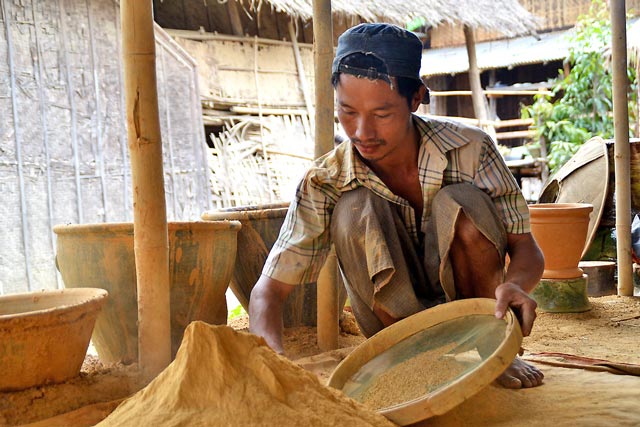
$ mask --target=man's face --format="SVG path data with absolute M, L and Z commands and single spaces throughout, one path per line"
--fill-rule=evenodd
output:
M 363 159 L 373 162 L 379 161 L 393 153 L 398 146 L 409 143 L 407 139 L 412 128 L 411 111 L 406 100 L 384 80 L 372 80 L 347 74 L 341 74 L 336 89 L 336 94 L 338 118 L 347 135 Z M 419 104 L 419 99 L 415 105 L 414 112 Z

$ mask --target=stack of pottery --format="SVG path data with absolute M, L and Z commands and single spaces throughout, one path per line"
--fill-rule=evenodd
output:
M 132 363 L 138 359 L 138 329 L 137 284 L 134 245 L 134 223 L 103 223 L 58 225 L 53 229 L 57 236 L 56 262 L 66 288 L 93 287 L 108 290 L 110 297 L 96 322 L 92 340 L 101 359 L 105 363 Z M 200 320 L 212 324 L 227 324 L 227 310 L 225 294 L 233 271 L 237 247 L 237 235 L 242 225 L 236 221 L 168 222 L 169 254 L 171 344 L 174 358 L 187 325 L 193 321 Z
M 590 215 L 593 210 L 592 204 L 578 203 L 542 203 L 529 206 L 531 218 L 531 232 L 542 251 L 545 259 L 545 267 L 541 281 L 532 293 L 532 297 L 537 301 L 539 309 L 549 312 L 582 312 L 590 309 L 587 293 L 587 285 L 588 277 L 579 267 L 579 263 L 585 249 Z

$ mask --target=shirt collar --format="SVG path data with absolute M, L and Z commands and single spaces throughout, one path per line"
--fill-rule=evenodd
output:
M 460 124 L 446 119 L 434 119 L 425 117 L 421 117 L 414 114 L 413 117 L 417 128 L 421 135 L 421 145 L 425 145 L 429 142 L 443 154 L 447 152 L 461 147 L 469 143 L 470 139 L 465 136 L 461 131 L 462 129 Z
M 442 154 L 468 144 L 470 140 L 462 133 L 460 124 L 452 121 L 441 119 L 434 119 L 423 117 L 413 114 L 413 119 L 421 138 L 421 149 L 428 144 L 432 145 Z M 351 141 L 347 139 L 336 148 L 336 153 L 343 159 L 337 183 L 339 189 L 351 186 L 353 181 L 359 180 L 363 182 L 369 181 L 369 174 L 373 173 L 370 169 L 357 155 Z

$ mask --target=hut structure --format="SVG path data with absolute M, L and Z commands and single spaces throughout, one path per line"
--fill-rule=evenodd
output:
M 225 172 L 213 174 L 213 205 L 219 207 L 276 202 L 290 199 L 298 179 L 313 157 L 313 65 L 312 2 L 283 0 L 256 1 L 252 0 L 218 2 L 193 0 L 170 2 L 155 0 L 155 18 L 198 63 L 204 122 L 209 144 L 215 154 L 211 157 L 212 169 Z M 446 24 L 472 28 L 482 28 L 509 36 L 533 33 L 538 20 L 516 1 L 479 1 L 466 8 L 457 1 L 332 1 L 334 45 L 338 36 L 350 26 L 367 21 L 385 21 L 403 25 L 418 18 L 431 28 Z
M 0 294 L 63 286 L 55 268 L 55 224 L 132 221 L 132 196 L 125 126 L 119 7 L 116 0 L 102 0 L 54 2 L 2 0 L 0 76 L 2 82 L 0 140 L 0 214 L 6 242 L 0 250 Z M 313 156 L 312 115 L 312 1 L 230 1 L 190 0 L 175 2 L 156 0 L 155 7 L 158 87 L 164 151 L 165 187 L 169 220 L 197 219 L 208 208 L 290 199 L 293 185 Z M 517 1 L 481 1 L 466 9 L 455 1 L 344 1 L 333 2 L 335 38 L 351 25 L 364 21 L 387 21 L 403 24 L 420 16 L 433 26 L 456 22 L 475 28 L 483 27 L 510 35 L 532 32 L 535 20 Z M 205 149 L 207 142 L 215 153 L 234 152 L 232 162 Z M 161 27 L 181 30 L 168 36 Z M 223 171 L 212 176 L 209 170 Z
M 123 222 L 132 220 L 131 174 L 129 164 L 125 124 L 119 5 L 115 0 L 67 1 L 63 2 L 2 0 L 1 5 L 0 64 L 0 224 L 3 230 L 3 243 L 0 249 L 0 294 L 61 287 L 55 264 L 55 237 L 52 225 L 69 223 Z M 172 220 L 196 219 L 209 205 L 209 180 L 195 63 L 160 27 L 156 27 L 156 42 L 160 116 L 163 137 L 165 182 L 168 218 Z
M 549 80 L 556 77 L 569 53 L 568 37 L 579 16 L 588 13 L 592 0 L 522 0 L 522 5 L 533 14 L 541 18 L 536 25 L 536 35 L 525 35 L 513 38 L 506 38 L 499 32 L 479 28 L 476 33 L 476 48 L 482 86 L 488 92 L 489 120 L 507 120 L 519 117 L 519 104 L 530 104 L 536 91 L 550 87 Z M 467 73 L 469 69 L 463 31 L 450 24 L 446 23 L 437 27 L 423 29 L 428 35 L 429 49 L 424 50 L 421 74 L 431 89 L 442 96 L 434 96 L 428 112 L 433 114 L 472 118 L 473 112 L 469 104 L 469 81 Z M 514 133 L 517 128 L 502 128 L 505 132 L 497 134 L 500 142 L 507 145 L 519 145 L 523 142 L 522 138 L 531 135 L 526 132 Z M 629 13 L 640 10 L 640 0 L 630 0 L 625 3 Z

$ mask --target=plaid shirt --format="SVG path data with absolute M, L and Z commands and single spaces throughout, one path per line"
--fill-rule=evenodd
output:
M 315 282 L 330 248 L 330 223 L 333 209 L 342 193 L 363 186 L 394 204 L 415 244 L 419 245 L 430 215 L 433 197 L 444 186 L 456 183 L 469 183 L 486 192 L 493 200 L 508 233 L 520 234 L 530 232 L 528 207 L 513 176 L 506 165 L 493 140 L 480 129 L 449 121 L 413 117 L 421 138 L 418 161 L 419 177 L 422 188 L 424 206 L 419 233 L 413 209 L 406 200 L 394 194 L 356 154 L 350 141 L 346 141 L 326 155 L 316 160 L 300 182 L 279 236 L 270 253 L 263 270 L 263 274 L 288 284 L 301 284 Z

